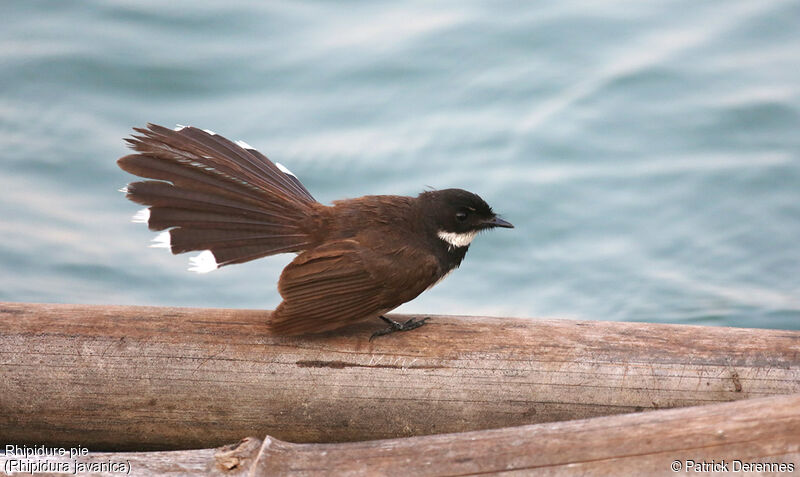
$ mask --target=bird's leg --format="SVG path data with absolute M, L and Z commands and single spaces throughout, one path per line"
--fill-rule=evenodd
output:
M 383 316 L 378 317 L 390 325 L 390 326 L 384 329 L 377 331 L 370 336 L 370 341 L 375 337 L 389 334 L 398 331 L 409 331 L 417 328 L 425 324 L 426 321 L 430 319 L 428 316 L 417 321 L 413 318 L 412 318 L 402 323 Z

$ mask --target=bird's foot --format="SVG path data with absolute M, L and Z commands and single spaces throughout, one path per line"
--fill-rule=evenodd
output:
M 386 335 L 398 331 L 409 331 L 417 328 L 425 324 L 426 321 L 430 319 L 428 316 L 417 321 L 413 318 L 410 319 L 402 323 L 383 316 L 378 317 L 390 325 L 390 326 L 384 329 L 375 332 L 371 336 L 369 340 L 370 341 L 376 337 Z

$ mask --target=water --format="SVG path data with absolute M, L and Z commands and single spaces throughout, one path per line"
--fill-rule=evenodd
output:
M 478 193 L 518 228 L 485 233 L 475 241 L 462 268 L 440 285 L 397 311 L 645 321 L 799 329 L 800 325 L 800 7 L 797 1 L 546 2 L 495 3 L 363 2 L 55 1 L 3 2 L 0 6 L 0 147 L 0 300 L 15 301 L 270 308 L 277 305 L 276 279 L 291 255 L 273 257 L 199 276 L 186 272 L 187 258 L 145 247 L 154 234 L 128 220 L 137 209 L 116 191 L 131 179 L 114 164 L 126 151 L 121 138 L 147 122 L 197 125 L 251 144 L 292 169 L 320 201 L 378 193 L 415 194 L 427 187 L 461 187 Z

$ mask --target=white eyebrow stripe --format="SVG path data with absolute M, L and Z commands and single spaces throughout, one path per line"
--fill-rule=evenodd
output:
M 448 243 L 451 248 L 459 248 L 468 246 L 474 239 L 479 231 L 464 232 L 466 233 L 447 232 L 440 229 L 437 234 L 439 238 Z

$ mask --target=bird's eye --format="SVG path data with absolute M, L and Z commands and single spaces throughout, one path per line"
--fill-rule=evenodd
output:
M 465 211 L 460 211 L 456 213 L 456 218 L 459 222 L 463 222 L 467 219 L 468 213 Z

